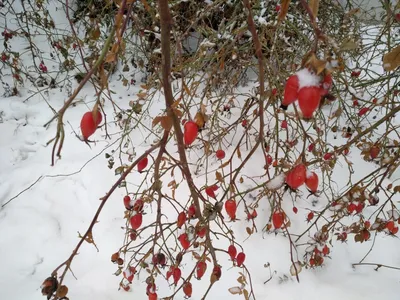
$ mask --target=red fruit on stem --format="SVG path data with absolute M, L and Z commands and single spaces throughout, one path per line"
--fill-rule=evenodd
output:
M 137 212 L 139 212 L 143 210 L 144 203 L 142 199 L 137 199 L 134 203 L 132 209 Z
M 312 145 L 311 143 L 308 147 L 308 151 L 311 152 L 314 150 L 315 146 L 316 145 L 312 143 Z
M 173 266 L 172 265 L 168 271 L 167 271 L 166 275 L 166 279 L 169 280 L 169 279 L 172 275 L 174 271 L 175 267 Z
M 216 198 L 215 191 L 218 190 L 218 186 L 216 185 L 211 185 L 213 186 L 206 187 L 205 191 L 208 196 L 215 199 Z
M 230 199 L 225 202 L 225 209 L 228 215 L 231 219 L 235 219 L 236 218 L 236 214 L 237 206 L 235 200 L 231 199 Z
M 266 157 L 266 159 L 267 165 L 271 165 L 273 161 L 273 160 L 272 156 L 268 154 Z
M 298 208 L 297 207 L 293 207 L 293 211 L 296 215 L 298 212 Z
M 198 132 L 198 128 L 197 124 L 193 121 L 189 121 L 184 124 L 184 144 L 187 146 L 191 145 L 195 140 L 197 138 Z
M 212 272 L 212 277 L 213 275 L 215 279 L 218 280 L 220 279 L 222 273 L 221 268 L 219 265 L 215 265 Z
M 283 120 L 281 124 L 281 128 L 286 129 L 288 128 L 288 124 L 286 120 Z
M 183 291 L 186 297 L 189 298 L 192 296 L 192 284 L 189 282 L 188 282 L 184 284 L 183 287 Z
M 288 106 L 294 102 L 298 97 L 299 83 L 299 79 L 297 75 L 292 75 L 287 79 L 284 92 L 284 98 L 280 107 L 286 110 Z
M 92 135 L 93 135 L 97 128 L 97 125 L 94 120 L 92 112 L 86 112 L 83 116 L 80 124 L 81 130 L 84 140 L 86 140 Z
M 277 12 L 279 12 L 281 8 L 281 6 L 280 5 L 276 5 L 275 10 Z
M 196 266 L 196 277 L 199 281 L 202 278 L 206 271 L 207 267 L 207 265 L 205 261 L 199 261 Z
M 181 278 L 181 272 L 180 267 L 179 269 L 178 267 L 174 269 L 173 273 L 172 277 L 173 276 L 174 283 L 176 286 L 178 282 Z
M 139 227 L 140 229 L 141 223 L 142 225 L 142 220 L 143 218 L 141 213 L 137 213 L 137 214 L 131 217 L 130 222 L 132 229 L 137 230 Z
M 241 124 L 242 124 L 242 127 L 246 128 L 247 127 L 247 123 L 248 123 L 246 119 L 244 119 Z
M 241 252 L 237 255 L 236 260 L 237 264 L 239 267 L 244 263 L 246 256 L 243 252 Z
M 333 157 L 333 153 L 326 153 L 323 157 L 324 160 L 329 160 Z
M 314 172 L 310 172 L 310 174 L 307 174 L 306 177 L 305 183 L 309 190 L 313 193 L 314 193 L 317 191 L 318 187 L 318 181 L 319 183 L 318 175 Z
M 391 233 L 395 227 L 395 225 L 394 221 L 390 220 L 392 221 L 388 221 L 386 224 L 386 227 Z
M 328 246 L 326 245 L 325 245 L 322 250 L 322 254 L 325 256 L 329 254 L 330 252 L 330 250 Z
M 400 13 L 396 13 L 398 14 L 395 14 L 395 18 L 397 22 L 400 22 Z
M 285 216 L 283 212 L 274 212 L 272 216 L 272 222 L 275 229 L 279 229 L 283 226 L 284 222 Z
M 235 246 L 234 245 L 230 245 L 228 248 L 228 253 L 232 261 L 235 260 L 237 252 L 237 250 Z
M 306 177 L 306 168 L 303 164 L 299 164 L 289 171 L 286 177 L 286 181 L 287 185 L 293 189 L 297 189 L 298 188 L 305 183 Z
M 178 216 L 177 223 L 177 227 L 180 228 L 181 228 L 186 221 L 186 216 L 185 212 L 180 212 Z
M 148 293 L 148 300 L 157 300 L 158 298 L 158 297 L 157 293 L 150 293 L 152 292 Z
M 124 196 L 123 200 L 125 208 L 128 210 L 130 210 L 132 207 L 130 201 L 131 203 L 131 199 L 130 196 L 126 195 L 127 196 Z
M 324 77 L 323 81 L 321 85 L 322 87 L 326 92 L 327 93 L 330 89 L 332 86 L 333 81 L 332 79 L 332 75 L 330 74 L 326 74 Z
M 221 160 L 225 158 L 225 151 L 220 149 L 216 151 L 216 155 L 217 159 Z
M 131 266 L 132 267 L 128 267 L 124 272 L 123 270 L 123 277 L 129 281 L 130 282 L 132 282 L 134 277 L 134 275 L 136 272 L 135 268 Z
M 277 90 L 278 89 L 274 88 L 271 90 L 272 95 L 275 96 L 276 96 L 277 92 Z
M 308 222 L 311 221 L 314 217 L 314 213 L 313 212 L 309 212 L 307 216 L 307 220 Z
M 308 86 L 300 89 L 298 93 L 298 99 L 300 110 L 302 111 L 304 119 L 305 118 L 310 118 L 312 117 L 315 110 L 319 107 L 321 96 L 319 87 L 313 86 Z
M 184 233 L 180 235 L 178 239 L 179 239 L 180 242 L 183 249 L 187 250 L 190 246 L 190 242 L 188 238 L 188 235 L 185 233 Z
M 199 229 L 198 229 L 197 233 L 198 237 L 203 238 L 204 238 L 207 232 L 207 227 L 205 226 L 203 226 Z
M 193 204 L 189 206 L 188 211 L 188 218 L 190 219 L 195 218 L 196 214 L 196 208 L 194 204 Z
M 356 211 L 357 206 L 355 205 L 357 204 L 351 203 L 347 206 L 347 209 L 349 213 L 350 214 L 351 214 L 355 211 Z
M 378 146 L 375 146 L 371 147 L 370 151 L 370 155 L 372 159 L 378 158 L 376 157 L 378 156 L 380 152 L 380 148 Z
M 358 113 L 358 116 L 362 116 L 366 114 L 369 110 L 369 108 L 365 107 L 364 107 L 360 109 Z
M 360 76 L 361 72 L 360 70 L 355 70 L 351 72 L 351 77 L 355 77 L 356 78 Z
M 146 167 L 148 163 L 148 159 L 149 158 L 145 157 L 143 159 L 139 161 L 137 165 L 138 168 L 138 172 L 142 172 Z

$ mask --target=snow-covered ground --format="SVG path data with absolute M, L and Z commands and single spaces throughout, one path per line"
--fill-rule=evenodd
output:
M 83 101 L 68 109 L 64 119 L 66 136 L 61 159 L 51 168 L 51 146 L 45 146 L 56 134 L 56 122 L 51 122 L 48 128 L 44 126 L 54 115 L 48 104 L 58 111 L 68 97 L 66 89 L 51 89 L 46 93 L 33 94 L 28 88 L 21 88 L 19 97 L 2 97 L 0 101 L 0 298 L 9 300 L 42 299 L 40 286 L 56 267 L 68 258 L 78 241 L 78 235 L 85 232 L 100 203 L 99 199 L 109 190 L 117 178 L 113 169 L 109 169 L 106 154 L 119 148 L 118 134 L 106 140 L 104 127 L 96 132 L 89 147 L 75 136 L 74 131 L 79 134 L 79 126 L 82 114 L 95 104 L 95 93 L 88 83 L 79 96 Z M 247 256 L 245 265 L 250 272 L 256 299 L 308 300 L 321 299 L 332 300 L 399 299 L 400 270 L 385 268 L 374 271 L 374 266 L 363 265 L 353 268 L 352 264 L 358 262 L 373 248 L 364 262 L 400 267 L 399 238 L 381 234 L 361 244 L 350 239 L 347 243 L 333 241 L 330 258 L 326 258 L 321 268 L 305 269 L 300 273 L 300 283 L 290 273 L 290 245 L 288 239 L 281 234 L 266 233 L 261 230 L 269 220 L 270 208 L 266 199 L 258 209 L 258 216 L 255 222 L 259 231 L 248 237 L 245 228 L 245 215 L 243 211 L 238 212 L 239 221 L 227 224 L 234 230 L 236 239 L 242 245 Z M 130 299 L 145 300 L 146 274 L 142 273 L 134 281 L 130 292 L 118 290 L 120 278 L 113 275 L 117 268 L 110 260 L 111 254 L 119 250 L 124 237 L 125 220 L 122 199 L 126 192 L 121 188 L 112 195 L 94 228 L 93 234 L 98 250 L 92 245 L 84 243 L 71 267 L 76 279 L 69 271 L 64 283 L 69 287 L 69 299 Z M 222 267 L 222 277 L 210 291 L 208 299 L 218 299 L 225 296 L 231 299 L 244 297 L 229 293 L 228 288 L 238 286 L 239 268 L 233 268 L 227 256 L 219 253 L 218 260 Z M 305 220 L 310 208 L 317 211 L 324 207 L 329 199 L 324 196 L 312 196 L 307 199 L 307 192 L 302 188 L 303 196 L 295 202 L 299 210 L 297 215 L 288 213 L 293 233 L 301 233 L 307 225 Z M 114 76 L 109 87 L 118 93 L 113 97 L 119 107 L 128 108 L 130 102 L 140 90 L 139 85 L 124 87 Z M 357 149 L 352 149 L 348 157 L 353 163 L 354 181 L 375 168 L 373 164 L 364 161 Z M 139 155 L 154 141 L 155 136 L 147 137 L 148 131 L 137 128 L 131 133 L 133 150 Z M 340 159 L 332 177 L 339 188 L 344 189 L 348 180 L 346 164 Z M 257 153 L 241 173 L 249 175 L 263 174 L 261 153 Z M 208 280 L 193 280 L 193 300 L 200 300 L 208 284 Z M 105 110 L 109 118 L 109 133 L 119 133 L 120 129 L 113 123 L 113 107 L 106 103 Z M 134 171 L 127 178 L 128 188 L 133 191 L 144 175 Z M 159 297 L 171 295 L 174 289 L 160 279 L 157 283 Z M 150 107 L 149 115 L 155 117 L 163 109 L 163 98 L 157 98 Z M 184 274 L 192 269 L 194 262 L 187 258 L 181 267 Z M 194 179 L 201 187 L 206 180 L 203 169 Z M 179 196 L 186 201 L 188 191 L 182 186 Z M 292 201 L 286 198 L 285 210 L 291 212 Z M 196 150 L 188 154 L 192 162 L 197 162 Z M 145 216 L 144 223 L 154 217 L 155 213 L 149 213 Z M 334 144 L 339 145 L 345 141 L 339 135 Z M 151 125 L 151 118 L 144 118 L 143 124 Z M 327 116 L 333 108 L 328 106 L 324 110 Z M 181 291 L 174 299 L 185 299 Z M 222 248 L 226 247 L 226 242 L 215 242 Z M 209 163 L 214 168 L 219 164 L 214 160 Z M 392 180 L 399 179 L 399 173 L 394 173 Z M 329 133 L 328 139 L 333 140 L 334 133 Z M 372 213 L 375 209 L 369 208 L 366 213 Z M 155 207 L 146 207 L 148 213 Z M 206 179 L 213 182 L 212 174 Z M 227 146 L 227 156 L 232 154 Z M 297 259 L 302 260 L 302 252 Z M 246 153 L 243 146 L 243 158 Z

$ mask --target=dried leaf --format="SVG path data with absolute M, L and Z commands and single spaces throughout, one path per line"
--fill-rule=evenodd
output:
M 245 300 L 249 300 L 249 293 L 246 288 L 245 290 L 244 288 L 243 293 L 243 294 L 245 298 Z
M 114 62 L 116 59 L 116 54 L 112 52 L 109 52 L 106 56 L 105 60 L 104 61 L 108 63 Z
M 398 46 L 388 53 L 384 55 L 383 60 L 383 67 L 385 71 L 392 71 L 396 69 L 396 68 L 400 66 L 400 45 Z
M 66 296 L 68 292 L 68 290 L 67 286 L 63 285 L 61 286 L 57 289 L 56 296 L 60 298 L 62 298 Z
M 92 110 L 92 114 L 93 118 L 95 124 L 97 124 L 98 115 L 99 107 L 99 102 L 97 101 L 94 106 Z
M 192 96 L 190 90 L 184 81 L 183 82 L 183 87 L 186 93 L 190 96 Z
M 281 3 L 281 7 L 280 12 L 278 18 L 278 22 L 282 22 L 285 18 L 287 14 L 289 8 L 290 2 L 290 0 L 282 0 Z
M 294 263 L 293 263 L 290 268 L 290 273 L 292 276 L 296 276 L 302 271 L 302 267 L 300 262 L 298 261 Z
M 318 14 L 319 4 L 319 0 L 310 0 L 309 3 L 310 8 L 313 14 L 314 18 L 316 18 Z
M 357 49 L 358 47 L 357 43 L 350 39 L 345 39 L 340 46 L 340 50 L 343 51 L 348 51 Z
M 152 124 L 153 127 L 160 123 L 161 126 L 164 130 L 169 131 L 172 127 L 172 120 L 170 117 L 166 116 L 158 116 L 154 118 Z
M 205 113 L 201 112 L 197 112 L 194 119 L 195 123 L 197 124 L 199 128 L 203 128 L 205 126 L 205 122 L 206 123 L 208 118 Z
M 96 27 L 92 32 L 92 38 L 95 40 L 99 39 L 100 35 L 100 31 L 99 27 Z
M 220 172 L 216 171 L 216 178 L 219 182 L 224 183 L 224 180 L 222 174 Z
M 137 94 L 138 99 L 141 100 L 145 100 L 147 97 L 147 93 L 145 92 L 141 92 Z
M 357 8 L 353 9 L 346 13 L 345 16 L 348 17 L 352 16 L 360 12 L 360 8 Z
M 230 163 L 229 160 L 227 161 L 220 166 L 220 168 L 224 168 L 225 167 Z
M 240 147 L 238 147 L 237 150 L 237 155 L 240 160 L 241 158 L 241 154 Z
M 306 63 L 306 66 L 308 66 L 314 69 L 318 75 L 322 73 L 325 69 L 326 63 L 328 63 L 324 60 L 319 60 L 313 52 L 309 57 Z
M 246 227 L 246 231 L 248 235 L 251 235 L 253 232 L 251 228 L 250 227 Z
M 228 289 L 229 292 L 234 295 L 238 294 L 241 295 L 242 293 L 242 291 L 240 287 L 236 286 L 237 287 L 232 287 Z

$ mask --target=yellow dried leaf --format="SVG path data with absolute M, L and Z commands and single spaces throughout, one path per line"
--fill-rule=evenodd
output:
M 347 39 L 343 41 L 340 47 L 340 50 L 343 51 L 348 51 L 357 49 L 358 47 L 357 43 L 350 39 Z
M 57 289 L 56 296 L 60 298 L 62 298 L 66 296 L 68 292 L 68 290 L 67 286 L 63 285 L 61 286 Z
M 116 59 L 116 54 L 112 52 L 110 52 L 106 55 L 105 62 L 110 63 L 115 61 Z
M 244 288 L 243 293 L 243 294 L 245 298 L 245 300 L 249 300 L 249 293 L 246 288 L 245 290 Z
M 400 66 L 400 45 L 398 46 L 388 53 L 384 55 L 383 60 L 383 67 L 385 71 L 392 71 L 396 69 Z
M 314 18 L 316 18 L 318 14 L 319 4 L 319 0 L 310 0 L 309 3 L 310 8 L 313 14 Z
M 207 122 L 208 117 L 206 116 L 207 115 L 201 112 L 197 112 L 194 119 L 195 123 L 197 124 L 199 128 L 203 128 L 204 127 L 206 122 Z
M 184 81 L 183 82 L 183 87 L 186 93 L 190 96 L 192 96 L 190 90 Z
M 216 178 L 219 182 L 224 183 L 224 180 L 222 174 L 220 172 L 216 171 L 215 176 L 216 174 Z

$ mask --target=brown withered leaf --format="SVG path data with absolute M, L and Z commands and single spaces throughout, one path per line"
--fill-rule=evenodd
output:
M 165 130 L 167 131 L 171 130 L 173 124 L 171 118 L 167 116 L 158 116 L 154 118 L 152 124 L 153 127 L 160 123 L 161 127 Z
M 318 0 L 309 0 L 309 5 L 314 17 L 315 18 L 316 18 L 318 14 L 319 4 L 320 1 Z
M 196 124 L 197 124 L 199 128 L 203 128 L 208 119 L 208 116 L 204 113 L 199 111 L 199 112 L 196 113 L 194 120 Z
M 340 46 L 340 50 L 343 51 L 347 51 L 354 50 L 358 48 L 358 44 L 351 39 L 345 39 Z
M 289 0 L 283 0 L 281 1 L 281 5 L 280 12 L 278 18 L 278 22 L 282 22 L 285 18 L 287 14 L 289 7 L 291 1 Z
M 99 102 L 97 101 L 94 106 L 92 110 L 92 114 L 93 118 L 95 124 L 97 124 L 98 118 L 98 112 L 100 111 L 99 106 Z
M 66 296 L 68 292 L 68 287 L 64 285 L 60 286 L 57 290 L 56 295 L 57 297 L 62 298 Z
M 247 289 L 245 289 L 244 288 L 243 293 L 245 300 L 249 300 L 249 293 Z
M 141 100 L 145 100 L 147 96 L 148 96 L 146 92 L 139 92 L 137 95 L 138 99 Z
M 186 93 L 190 96 L 192 96 L 190 90 L 184 81 L 183 82 L 183 87 Z
M 322 60 L 318 59 L 314 53 L 312 53 L 307 60 L 305 66 L 310 67 L 319 75 L 320 74 L 325 70 L 326 64 L 327 63 L 326 60 Z
M 116 54 L 112 52 L 109 52 L 106 56 L 105 60 L 104 61 L 108 63 L 114 62 L 116 59 Z
M 393 49 L 388 53 L 383 56 L 383 67 L 385 71 L 392 71 L 396 69 L 400 66 L 400 45 Z
M 91 35 L 94 40 L 95 40 L 99 39 L 100 35 L 100 31 L 99 27 L 96 27 L 92 32 L 92 33 Z
M 239 294 L 239 295 L 242 294 L 242 291 L 240 287 L 236 286 L 237 287 L 232 287 L 228 289 L 229 292 L 234 295 Z
M 220 172 L 216 171 L 215 176 L 216 174 L 216 178 L 219 182 L 224 183 L 224 180 L 222 174 Z
M 353 9 L 349 11 L 345 14 L 346 17 L 350 17 L 360 12 L 360 8 L 357 8 Z

